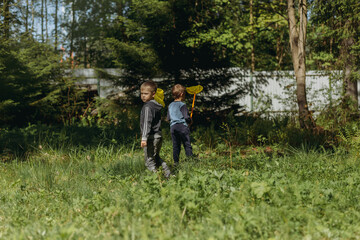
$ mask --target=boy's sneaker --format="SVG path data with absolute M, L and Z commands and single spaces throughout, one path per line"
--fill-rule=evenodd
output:
M 171 178 L 177 177 L 172 173 L 168 174 L 164 174 L 165 178 L 168 180 Z
M 171 173 L 170 169 L 164 161 L 162 164 L 162 166 L 164 173 L 165 178 L 168 179 L 170 177 Z

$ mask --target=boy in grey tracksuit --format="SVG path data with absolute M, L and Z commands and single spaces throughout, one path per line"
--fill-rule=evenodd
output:
M 140 118 L 141 140 L 141 146 L 144 150 L 145 160 L 145 165 L 151 172 L 156 172 L 158 167 L 163 166 L 164 174 L 167 179 L 171 174 L 170 170 L 166 163 L 160 158 L 159 153 L 162 145 L 161 122 L 161 113 L 162 105 L 156 102 L 154 99 L 157 88 L 156 84 L 150 81 L 142 84 L 140 89 L 141 91 L 141 98 L 144 103 L 141 111 Z

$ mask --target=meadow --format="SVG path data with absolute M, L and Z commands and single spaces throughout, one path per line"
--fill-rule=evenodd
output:
M 49 129 L 30 126 L 25 129 L 14 132 L 2 130 L 1 144 L 11 149 L 11 137 L 20 147 L 15 155 L 4 150 L 0 164 L 0 239 L 360 239 L 360 171 L 357 145 L 329 149 L 304 146 L 298 148 L 278 145 L 236 146 L 221 144 L 214 146 L 206 145 L 194 138 L 193 148 L 197 158 L 182 162 L 174 177 L 166 180 L 161 172 L 154 175 L 145 169 L 142 151 L 136 138 L 121 138 L 113 131 L 103 131 L 77 128 L 77 136 L 74 129 Z M 169 136 L 165 134 L 165 140 L 162 150 L 162 157 L 171 165 L 172 148 Z M 79 132 L 95 137 L 81 138 Z

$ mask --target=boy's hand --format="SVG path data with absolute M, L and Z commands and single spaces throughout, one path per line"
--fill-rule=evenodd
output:
M 142 148 L 147 146 L 147 141 L 141 141 L 141 146 Z

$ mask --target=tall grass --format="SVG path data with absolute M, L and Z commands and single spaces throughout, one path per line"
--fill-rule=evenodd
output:
M 53 147 L 46 145 L 33 151 L 26 161 L 20 159 L 0 164 L 0 238 L 5 239 L 261 239 L 356 239 L 359 234 L 360 206 L 358 199 L 360 178 L 359 162 L 355 153 L 335 150 L 331 152 L 325 151 L 289 148 L 284 150 L 282 156 L 275 152 L 269 153 L 260 147 L 245 149 L 236 147 L 233 152 L 231 166 L 228 152 L 215 148 L 210 151 L 194 144 L 197 154 L 202 153 L 201 157 L 187 162 L 182 154 L 182 163 L 175 177 L 167 180 L 160 174 L 154 174 L 147 171 L 144 166 L 143 155 L 137 141 L 127 146 L 102 144 L 81 147 L 68 145 Z M 166 139 L 161 156 L 171 165 L 171 142 Z
M 104 127 L 49 127 L 42 125 L 30 125 L 25 129 L 1 129 L 2 157 L 11 156 L 0 161 L 0 239 L 355 239 L 359 237 L 360 221 L 359 187 L 360 179 L 358 144 L 359 129 L 356 124 L 343 129 L 338 136 L 338 144 L 329 149 L 319 147 L 321 140 L 312 144 L 311 136 L 289 127 L 283 132 L 287 123 L 270 120 L 267 125 L 261 126 L 255 121 L 247 122 L 249 128 L 230 120 L 220 132 L 215 125 L 209 128 L 197 128 L 192 132 L 193 146 L 196 158 L 189 160 L 181 153 L 181 164 L 174 177 L 166 180 L 160 171 L 156 174 L 148 172 L 144 165 L 143 154 L 135 133 Z M 172 167 L 172 148 L 168 132 L 164 131 L 164 142 L 161 153 L 163 159 Z M 295 146 L 280 142 L 292 137 Z M 255 143 L 248 148 L 249 139 Z

